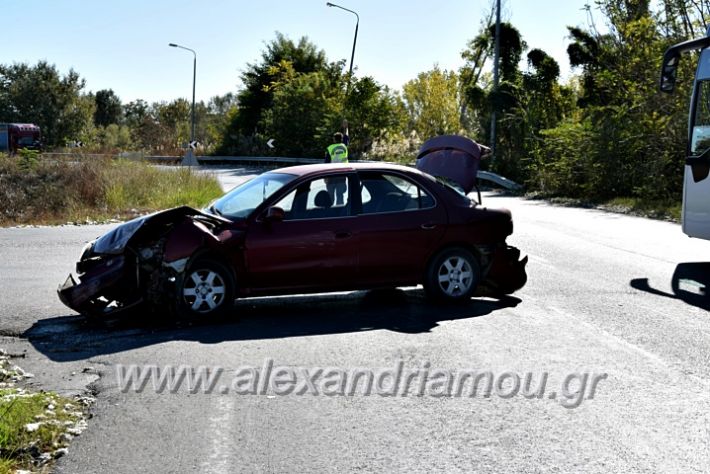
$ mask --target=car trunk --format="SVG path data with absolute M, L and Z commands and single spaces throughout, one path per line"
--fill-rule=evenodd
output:
M 460 186 L 466 194 L 475 189 L 478 170 L 481 158 L 490 150 L 486 147 L 481 145 L 466 137 L 453 135 L 445 135 L 432 138 L 423 144 L 417 157 L 416 168 L 433 176 L 445 178 Z

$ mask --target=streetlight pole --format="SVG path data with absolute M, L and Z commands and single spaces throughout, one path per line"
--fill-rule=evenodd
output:
M 196 74 L 196 52 L 189 48 L 173 43 L 169 43 L 169 46 L 190 51 L 193 55 L 193 83 L 192 96 L 191 119 L 191 128 L 190 145 L 195 141 L 195 96 Z M 188 165 L 196 165 L 197 163 L 193 156 L 192 146 L 188 146 L 188 152 L 186 158 L 183 160 L 183 164 Z
M 357 39 L 359 24 L 359 15 L 354 11 L 333 3 L 328 2 L 325 4 L 329 7 L 333 7 L 338 8 L 351 13 L 356 16 L 356 25 L 352 50 L 351 57 L 349 72 L 349 79 L 348 86 L 350 83 L 350 79 L 352 78 L 353 70 L 354 57 Z

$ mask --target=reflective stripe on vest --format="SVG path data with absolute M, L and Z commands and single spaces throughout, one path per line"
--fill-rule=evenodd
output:
M 348 151 L 347 147 L 343 144 L 333 144 L 328 147 L 327 151 L 331 158 L 331 163 L 348 163 Z

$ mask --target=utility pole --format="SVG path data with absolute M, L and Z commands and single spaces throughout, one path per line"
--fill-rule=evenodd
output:
M 496 0 L 496 21 L 495 32 L 494 55 L 493 75 L 494 79 L 493 90 L 493 94 L 497 93 L 499 85 L 499 70 L 500 48 L 501 13 L 501 0 Z M 495 162 L 497 149 L 496 142 L 496 113 L 495 104 L 494 102 L 491 121 L 491 144 L 491 165 Z

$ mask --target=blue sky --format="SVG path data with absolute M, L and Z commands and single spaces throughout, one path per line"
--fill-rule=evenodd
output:
M 0 54 L 0 63 L 50 61 L 64 73 L 73 67 L 86 81 L 88 90 L 111 88 L 126 102 L 139 98 L 152 102 L 190 96 L 192 85 L 192 56 L 189 52 L 167 47 L 171 41 L 197 50 L 197 100 L 237 90 L 240 73 L 247 63 L 257 60 L 264 45 L 279 31 L 294 39 L 304 35 L 326 51 L 329 60 L 350 58 L 355 19 L 351 14 L 325 5 L 326 0 L 266 0 L 258 1 L 222 0 L 4 0 L 2 13 L 5 45 Z M 436 2 L 420 0 L 341 0 L 333 2 L 359 12 L 360 24 L 355 61 L 358 75 L 369 75 L 395 89 L 436 64 L 445 69 L 455 69 L 462 65 L 460 54 L 467 40 L 475 36 L 490 0 L 443 0 Z M 585 0 L 503 0 L 505 16 L 517 26 L 530 48 L 540 47 L 560 61 L 564 75 L 570 74 L 566 54 L 566 25 L 586 25 Z

